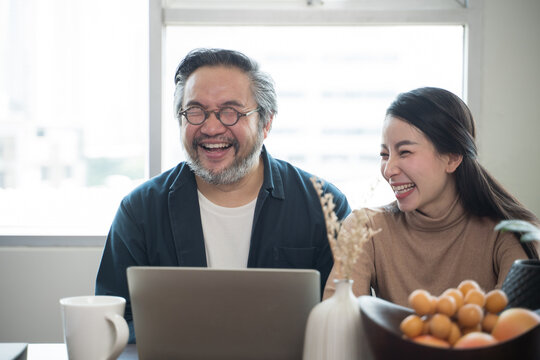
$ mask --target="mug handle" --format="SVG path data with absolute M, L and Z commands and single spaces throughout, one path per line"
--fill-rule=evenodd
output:
M 115 332 L 115 339 L 110 355 L 106 358 L 109 360 L 113 360 L 117 359 L 126 346 L 128 341 L 129 335 L 129 329 L 126 321 L 123 316 L 121 316 L 115 313 L 106 313 L 105 318 L 114 326 Z

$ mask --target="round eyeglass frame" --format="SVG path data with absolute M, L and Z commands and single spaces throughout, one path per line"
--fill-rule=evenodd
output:
M 236 125 L 241 117 L 248 116 L 260 110 L 259 106 L 255 109 L 244 113 L 242 113 L 231 107 L 226 107 L 213 111 L 207 111 L 200 107 L 194 106 L 195 107 L 190 107 L 186 109 L 181 109 L 178 114 L 186 119 L 186 121 L 192 125 L 200 125 L 204 123 L 210 116 L 213 113 L 220 122 L 223 125 L 228 127 Z M 231 124 L 224 123 L 221 119 L 220 113 L 225 109 L 229 110 L 233 110 L 237 115 L 236 121 Z M 193 108 L 196 108 L 201 110 L 204 114 L 204 119 L 199 122 L 194 122 L 190 121 L 187 115 L 187 111 Z

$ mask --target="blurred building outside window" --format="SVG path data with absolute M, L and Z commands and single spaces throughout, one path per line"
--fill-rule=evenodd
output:
M 148 178 L 148 160 L 151 150 L 148 143 L 148 111 L 148 2 L 144 0 L 48 0 L 0 0 L 0 236 L 105 235 L 123 196 Z M 177 123 L 172 113 L 173 79 L 175 68 L 189 50 L 199 47 L 219 47 L 240 50 L 258 61 L 263 71 L 270 73 L 276 82 L 279 110 L 266 144 L 271 155 L 290 162 L 335 184 L 347 195 L 352 207 L 385 204 L 394 198 L 387 185 L 381 181 L 378 167 L 381 126 L 386 108 L 398 93 L 422 86 L 439 86 L 463 96 L 464 27 L 460 25 L 358 26 L 284 26 L 186 25 L 166 26 L 163 47 L 164 64 L 161 151 L 161 171 L 167 170 L 184 159 Z
M 463 96 L 463 26 L 456 25 L 438 26 L 416 26 L 170 26 L 166 27 L 165 58 L 163 137 L 162 144 L 162 168 L 170 168 L 185 158 L 179 139 L 178 123 L 172 114 L 175 70 L 179 62 L 191 49 L 199 47 L 219 47 L 239 50 L 258 61 L 259 65 L 274 78 L 278 96 L 278 113 L 265 143 L 271 156 L 285 160 L 338 186 L 347 197 L 352 207 L 384 205 L 394 200 L 393 192 L 379 173 L 380 136 L 386 109 L 399 93 L 423 86 L 441 87 Z

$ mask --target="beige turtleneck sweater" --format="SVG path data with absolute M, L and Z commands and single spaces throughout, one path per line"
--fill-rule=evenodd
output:
M 353 282 L 353 291 L 356 296 L 370 294 L 371 286 L 378 297 L 408 307 L 407 298 L 414 289 L 424 289 L 437 296 L 450 287 L 457 287 L 462 280 L 471 279 L 477 281 L 484 291 L 500 288 L 513 262 L 517 259 L 527 259 L 526 254 L 518 240 L 512 233 L 494 232 L 496 222 L 490 219 L 466 215 L 457 199 L 441 218 L 429 218 L 416 211 L 407 213 L 399 212 L 393 213 L 384 208 L 367 209 L 372 228 L 382 230 L 363 245 L 363 251 L 359 256 L 352 275 Z M 324 298 L 331 296 L 334 291 L 335 268 L 328 278 L 324 293 Z M 353 211 L 349 216 L 357 216 L 357 212 Z M 350 223 L 346 220 L 343 227 Z

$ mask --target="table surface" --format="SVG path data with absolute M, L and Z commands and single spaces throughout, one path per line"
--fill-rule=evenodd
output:
M 48 360 L 52 359 L 59 360 L 68 360 L 67 354 L 67 350 L 65 344 L 61 343 L 60 344 L 54 343 L 50 343 L 46 344 L 29 344 L 27 352 L 27 360 Z M 135 344 L 128 344 L 123 352 L 118 359 L 121 360 L 138 360 L 138 356 Z

